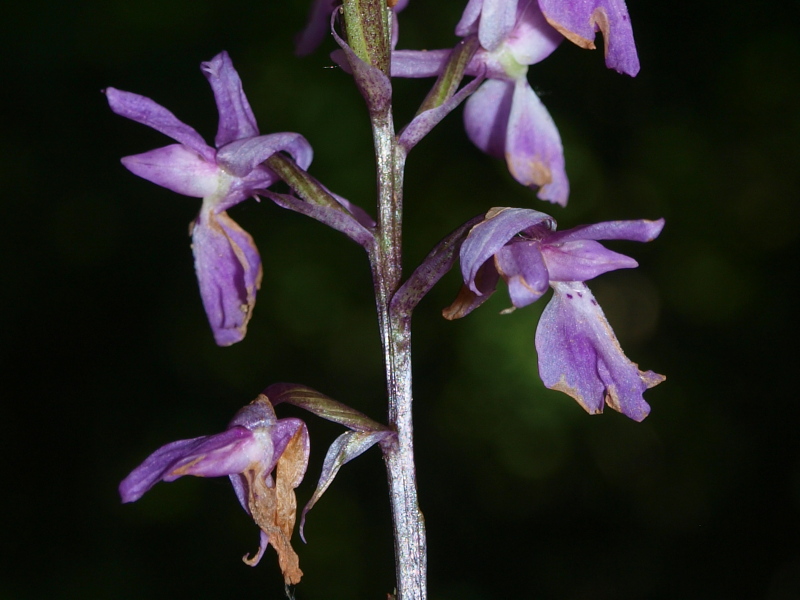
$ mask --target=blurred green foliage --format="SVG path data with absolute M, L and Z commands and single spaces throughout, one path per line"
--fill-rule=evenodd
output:
M 689 7 L 629 0 L 643 68 L 635 80 L 605 70 L 601 55 L 565 44 L 529 76 L 562 130 L 573 191 L 568 209 L 552 209 L 562 228 L 603 219 L 667 217 L 667 227 L 658 242 L 616 246 L 640 260 L 640 270 L 606 275 L 592 284 L 631 359 L 669 378 L 646 395 L 654 410 L 642 425 L 613 413 L 591 418 L 569 399 L 541 387 L 532 338 L 541 305 L 500 316 L 507 303 L 504 291 L 464 321 L 445 323 L 438 314 L 459 289 L 456 274 L 445 277 L 415 313 L 415 386 L 420 494 L 430 539 L 430 593 L 435 600 L 529 597 L 577 600 L 753 598 L 780 600 L 800 597 L 800 446 L 797 433 L 797 276 L 800 184 L 800 84 L 795 5 L 777 2 L 757 14 L 750 3 L 701 1 Z M 0 170 L 10 222 L 3 235 L 2 360 L 8 376 L 2 430 L 6 461 L 0 599 L 283 597 L 282 581 L 270 551 L 257 569 L 244 567 L 238 557 L 256 549 L 257 533 L 223 480 L 193 480 L 159 485 L 136 505 L 119 506 L 115 485 L 148 453 L 167 441 L 219 431 L 239 407 L 273 381 L 301 381 L 380 419 L 384 411 L 382 370 L 367 262 L 359 248 L 336 233 L 264 201 L 234 208 L 233 217 L 255 236 L 264 260 L 264 281 L 247 339 L 230 349 L 214 347 L 196 289 L 186 228 L 200 204 L 129 175 L 117 159 L 167 143 L 161 135 L 111 114 L 99 90 L 109 85 L 151 96 L 210 139 L 217 126 L 214 103 L 198 64 L 225 48 L 231 53 L 263 131 L 301 131 L 316 149 L 312 172 L 332 189 L 371 210 L 374 186 L 369 129 L 352 82 L 326 57 L 333 44 L 300 61 L 292 56 L 292 35 L 304 25 L 308 2 L 87 2 L 58 4 L 35 0 L 6 7 L 1 28 L 7 46 Z M 298 599 L 383 598 L 393 587 L 393 561 L 386 487 L 379 453 L 374 450 L 347 466 L 307 522 Z M 407 171 L 405 256 L 410 270 L 445 233 L 492 205 L 544 206 L 510 178 L 503 163 L 485 157 L 468 143 L 456 112 L 412 153 Z M 414 2 L 403 15 L 400 48 L 448 46 L 464 1 Z M 310 496 L 327 446 L 340 429 L 309 418 L 313 448 L 308 479 L 298 491 L 301 504 Z M 396 82 L 398 124 L 408 119 L 427 90 L 425 81 Z

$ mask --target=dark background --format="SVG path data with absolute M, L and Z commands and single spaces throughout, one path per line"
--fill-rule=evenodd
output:
M 438 316 L 459 288 L 455 273 L 444 279 L 415 312 L 415 408 L 420 496 L 428 527 L 430 597 L 437 600 L 508 598 L 631 599 L 800 598 L 800 448 L 798 442 L 797 270 L 800 76 L 794 3 L 700 2 L 677 3 L 629 1 L 643 69 L 635 80 L 604 69 L 602 55 L 565 44 L 528 74 L 561 129 L 573 191 L 568 209 L 552 208 L 561 228 L 607 219 L 666 217 L 666 230 L 655 243 L 612 245 L 640 261 L 641 269 L 604 275 L 592 284 L 629 356 L 644 368 L 667 374 L 667 382 L 645 394 L 653 413 L 640 425 L 614 412 L 589 418 L 570 398 L 541 388 L 532 337 L 543 303 L 504 317 L 505 291 L 464 320 L 450 324 Z M 54 3 L 31 0 L 4 8 L 3 118 L 0 169 L 5 207 L 2 249 L 3 464 L 0 599 L 67 598 L 282 598 L 283 586 L 272 549 L 254 570 L 239 560 L 257 547 L 258 534 L 224 480 L 186 480 L 159 485 L 135 505 L 120 505 L 115 486 L 147 454 L 168 441 L 221 431 L 235 411 L 273 381 L 303 382 L 380 419 L 384 413 L 382 368 L 367 263 L 359 248 L 334 231 L 269 203 L 248 201 L 230 212 L 255 237 L 264 261 L 264 281 L 247 339 L 228 349 L 214 346 L 197 291 L 186 228 L 200 201 L 176 195 L 125 172 L 118 158 L 170 143 L 164 136 L 112 114 L 99 90 L 109 85 L 151 96 L 212 140 L 217 112 L 199 64 L 225 48 L 231 53 L 263 132 L 299 131 L 317 151 L 312 172 L 335 191 L 371 210 L 374 186 L 370 139 L 362 105 L 347 75 L 329 67 L 332 43 L 302 61 L 292 57 L 291 36 L 304 25 L 308 1 L 227 3 L 202 0 Z M 297 542 L 305 577 L 296 592 L 297 599 L 385 598 L 395 584 L 386 485 L 380 454 L 374 449 L 346 467 L 306 523 L 307 546 Z M 510 178 L 503 163 L 484 156 L 465 139 L 459 110 L 422 142 L 409 158 L 406 197 L 406 264 L 412 269 L 439 237 L 492 205 L 549 209 Z M 402 16 L 401 48 L 446 47 L 464 2 L 413 2 Z M 309 416 L 313 458 L 298 501 L 310 498 L 326 447 L 342 429 Z M 430 82 L 397 81 L 397 124 L 407 122 Z

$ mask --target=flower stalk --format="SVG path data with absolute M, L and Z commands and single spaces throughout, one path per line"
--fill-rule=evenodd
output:
M 426 596 L 426 560 L 427 556 L 424 521 L 418 502 L 413 446 L 410 340 L 410 312 L 392 310 L 391 299 L 400 286 L 402 271 L 402 187 L 405 152 L 398 144 L 391 111 L 391 87 L 381 99 L 365 91 L 365 85 L 359 84 L 368 104 L 376 159 L 378 218 L 376 242 L 368 251 L 372 273 L 386 373 L 388 404 L 388 425 L 397 432 L 396 438 L 388 438 L 381 443 L 387 469 L 394 533 L 397 582 L 396 600 L 423 600 Z M 384 0 L 345 0 L 343 11 L 348 43 L 359 58 L 385 75 L 390 73 L 391 44 L 390 39 L 391 13 Z M 373 30 L 370 36 L 359 35 L 363 30 Z M 360 80 L 358 71 L 354 68 L 356 80 Z
M 377 241 L 370 255 L 386 370 L 388 405 L 388 424 L 397 432 L 397 438 L 382 444 L 387 471 L 393 519 L 397 581 L 397 600 L 423 600 L 426 596 L 426 547 L 424 521 L 418 502 L 413 446 L 412 396 L 411 381 L 410 313 L 392 310 L 391 301 L 400 284 L 402 273 L 402 183 L 405 152 L 397 145 L 391 111 L 384 115 L 372 116 L 372 127 L 376 156 L 379 219 Z

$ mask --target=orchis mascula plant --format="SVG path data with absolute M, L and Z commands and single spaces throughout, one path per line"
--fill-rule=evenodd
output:
M 633 259 L 604 248 L 598 240 L 651 241 L 660 234 L 664 220 L 612 221 L 557 231 L 554 218 L 530 208 L 493 208 L 469 220 L 442 240 L 408 278 L 402 278 L 402 189 L 405 159 L 414 146 L 467 97 L 464 115 L 467 136 L 484 152 L 505 158 L 512 176 L 550 202 L 566 205 L 569 191 L 561 140 L 557 128 L 527 79 L 528 68 L 550 55 L 564 38 L 586 48 L 594 48 L 595 33 L 603 32 L 607 66 L 634 76 L 640 69 L 624 0 L 469 0 L 454 31 L 461 39 L 452 49 L 427 51 L 395 50 L 398 37 L 397 15 L 407 1 L 355 0 L 315 0 L 307 28 L 298 38 L 298 54 L 312 52 L 329 30 L 340 47 L 332 56 L 353 79 L 365 100 L 373 133 L 377 170 L 377 223 L 361 208 L 336 195 L 307 172 L 313 153 L 307 141 L 295 132 L 261 135 L 232 61 L 225 51 L 200 66 L 214 91 L 220 122 L 213 148 L 194 130 L 149 98 L 111 88 L 104 90 L 113 111 L 164 133 L 179 143 L 121 159 L 134 174 L 181 194 L 202 199 L 201 211 L 192 225 L 192 245 L 201 297 L 217 344 L 228 345 L 243 339 L 261 281 L 261 261 L 253 239 L 228 216 L 226 210 L 250 197 L 262 196 L 341 231 L 365 249 L 371 267 L 386 368 L 388 425 L 382 425 L 353 409 L 303 385 L 275 383 L 239 412 L 223 433 L 170 443 L 153 453 L 123 481 L 119 489 L 125 503 L 137 500 L 156 483 L 186 476 L 229 476 L 241 505 L 262 531 L 258 553 L 244 561 L 255 566 L 270 544 L 275 548 L 287 585 L 300 582 L 299 559 L 290 542 L 296 518 L 295 490 L 306 471 L 310 447 L 306 425 L 297 418 L 277 419 L 272 406 L 287 402 L 349 428 L 328 448 L 317 487 L 301 515 L 301 538 L 305 515 L 329 486 L 342 465 L 379 443 L 387 466 L 393 517 L 397 572 L 396 597 L 405 600 L 426 598 L 426 548 L 424 522 L 417 502 L 411 412 L 410 315 L 420 300 L 459 259 L 464 285 L 453 304 L 442 312 L 448 320 L 463 317 L 482 304 L 505 280 L 513 310 L 535 302 L 552 287 L 553 295 L 542 315 L 535 336 L 540 376 L 547 387 L 567 393 L 590 413 L 601 413 L 605 404 L 640 422 L 650 411 L 642 393 L 665 377 L 639 368 L 625 356 L 610 325 L 585 282 L 608 271 L 638 266 Z M 437 77 L 413 120 L 396 134 L 392 111 L 392 77 Z M 290 195 L 268 189 L 279 180 L 290 186 Z

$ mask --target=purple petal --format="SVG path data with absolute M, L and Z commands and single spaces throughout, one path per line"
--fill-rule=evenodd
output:
M 455 33 L 460 37 L 464 37 L 477 32 L 479 20 L 480 18 L 484 0 L 469 0 L 463 12 L 459 22 L 456 26 Z
M 566 206 L 569 190 L 569 185 L 565 171 L 563 149 L 557 128 L 548 112 L 528 83 L 527 79 L 522 78 L 515 83 L 506 135 L 505 154 L 509 170 L 516 180 L 525 186 L 536 186 L 540 188 L 537 194 L 539 198 Z
M 310 145 L 304 137 L 296 133 L 277 133 L 234 141 L 220 148 L 217 154 L 217 163 L 231 173 L 239 177 L 244 177 L 250 173 L 259 165 L 272 155 L 280 151 L 289 153 L 301 168 L 307 169 L 313 158 L 313 151 Z
M 637 74 L 640 67 L 629 16 L 624 0 L 539 0 L 539 5 L 547 20 L 551 25 L 568 39 L 579 46 L 589 49 L 595 49 L 594 39 L 596 31 L 602 31 L 605 45 L 605 60 L 608 67 L 633 76 Z
M 445 49 L 441 50 L 433 50 L 425 51 L 407 50 L 393 51 L 391 59 L 391 71 L 392 77 L 418 78 L 438 76 L 441 72 L 446 64 L 452 51 L 451 49 Z
M 212 88 L 215 98 L 219 114 L 219 124 L 215 142 L 217 148 L 236 140 L 255 136 L 259 134 L 255 118 L 249 103 L 243 91 L 241 80 L 227 52 L 223 51 L 210 61 L 201 63 L 201 68 Z
M 539 242 L 525 241 L 516 243 L 507 244 L 496 253 L 494 263 L 497 270 L 507 283 L 511 300 L 514 307 L 519 308 L 529 305 L 539 299 L 548 289 L 548 272 L 539 248 Z
M 486 220 L 474 227 L 461 247 L 460 258 L 462 272 L 465 284 L 474 292 L 480 295 L 485 293 L 476 286 L 475 281 L 478 271 L 488 259 L 498 252 L 502 247 L 518 233 L 533 226 L 541 224 L 550 229 L 555 228 L 555 222 L 547 215 L 534 210 L 513 208 L 493 208 L 486 214 Z
M 122 164 L 133 173 L 149 181 L 183 195 L 201 198 L 213 195 L 219 185 L 221 170 L 214 162 L 208 162 L 192 149 L 180 144 L 175 144 L 144 153 L 121 158 Z
M 260 286 L 262 271 L 260 257 L 251 236 L 240 227 L 224 212 L 215 213 L 205 210 L 194 224 L 192 246 L 195 259 L 195 266 L 204 307 L 217 344 L 221 346 L 230 345 L 243 339 L 255 303 L 256 291 Z
M 259 395 L 257 399 L 240 409 L 229 423 L 228 427 L 240 426 L 245 427 L 250 430 L 254 430 L 260 428 L 270 427 L 278 421 L 274 410 L 269 398 L 263 395 Z
M 535 2 L 529 1 L 520 9 L 516 24 L 505 40 L 504 45 L 519 64 L 524 65 L 531 65 L 542 61 L 554 51 L 563 40 L 562 36 L 552 27 L 548 24 Z
M 505 81 L 491 79 L 484 82 L 472 96 L 467 100 L 464 110 L 464 121 L 466 133 L 471 141 L 479 148 L 488 154 L 497 158 L 502 158 L 505 154 L 506 135 L 514 90 L 513 83 Z
M 591 240 L 579 240 L 556 245 L 548 243 L 542 244 L 541 251 L 549 273 L 549 281 L 576 281 L 581 282 L 589 280 L 603 273 L 624 268 L 634 268 L 639 265 L 634 259 L 607 249 L 599 243 Z
M 215 162 L 215 150 L 208 146 L 197 131 L 177 119 L 174 114 L 152 100 L 140 95 L 111 88 L 106 88 L 104 92 L 109 102 L 110 108 L 117 114 L 153 128 L 190 148 L 194 150 L 209 162 Z
M 474 1 L 469 2 L 456 29 L 456 34 L 462 37 L 475 32 L 475 24 L 476 12 L 480 4 L 480 16 L 477 25 L 478 36 L 482 47 L 489 51 L 493 51 L 506 39 L 513 29 L 517 18 L 517 0 L 482 0 L 482 2 Z
M 248 500 L 248 485 L 247 480 L 243 474 L 230 474 L 229 479 L 234 489 L 234 491 L 240 504 L 248 515 L 251 515 Z
M 652 220 L 636 220 L 612 221 L 580 226 L 551 234 L 547 240 L 547 244 L 554 244 L 577 240 L 626 240 L 642 242 L 648 242 L 658 237 L 663 228 L 665 223 L 664 219 Z
M 651 410 L 642 395 L 645 390 L 664 381 L 664 377 L 651 371 L 643 372 L 625 356 L 612 329 L 589 289 L 582 283 L 553 283 L 554 295 L 542 314 L 536 333 L 536 346 L 539 357 L 539 370 L 542 380 L 547 387 L 561 391 L 573 397 L 588 413 L 597 414 L 603 411 L 603 403 L 637 421 L 643 420 Z
M 243 472 L 250 464 L 262 460 L 265 449 L 250 431 L 242 427 L 235 427 L 218 434 L 173 442 L 162 447 L 152 454 L 139 466 L 130 473 L 120 485 L 119 489 L 123 502 L 132 502 L 137 500 L 154 485 L 159 481 L 172 481 L 185 475 L 191 475 L 205 477 L 214 477 Z
M 517 6 L 518 0 L 484 0 L 478 30 L 478 36 L 482 46 L 487 50 L 493 51 L 506 39 L 513 29 L 517 18 Z

